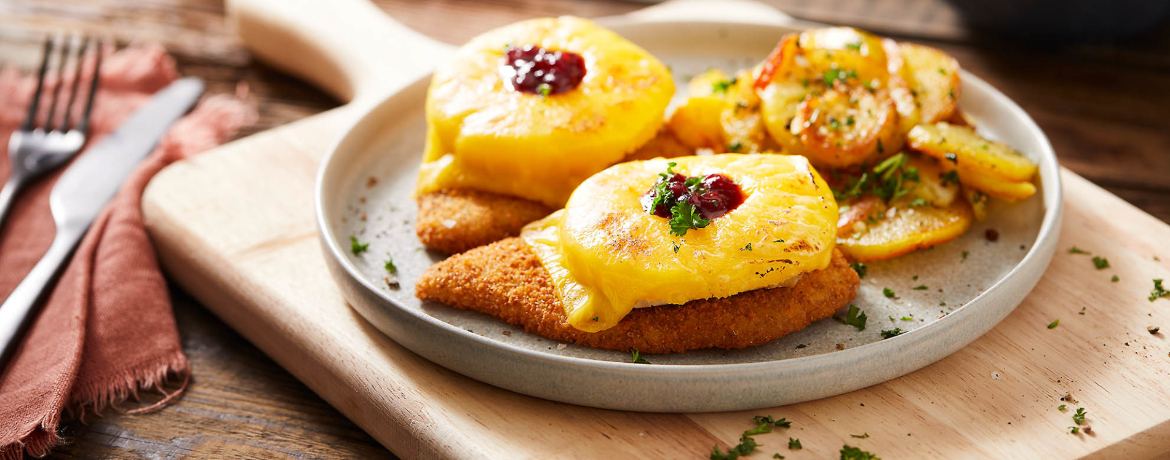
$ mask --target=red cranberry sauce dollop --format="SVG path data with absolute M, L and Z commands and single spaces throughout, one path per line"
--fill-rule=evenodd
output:
M 703 218 L 709 220 L 721 216 L 734 209 L 743 203 L 745 198 L 742 189 L 728 176 L 721 174 L 712 174 L 704 176 L 695 187 L 687 187 L 686 183 L 689 178 L 680 174 L 676 173 L 671 176 L 660 178 L 658 182 L 666 182 L 666 189 L 671 195 L 671 199 L 659 203 L 656 208 L 650 209 L 655 199 L 657 187 L 653 187 L 643 196 L 641 200 L 646 211 L 659 217 L 672 218 L 671 209 L 676 202 L 688 201 L 696 207 Z
M 572 52 L 547 50 L 536 45 L 527 45 L 520 48 L 509 46 L 506 50 L 500 70 L 500 74 L 510 89 L 533 94 L 546 94 L 541 85 L 548 85 L 547 94 L 558 94 L 573 90 L 580 84 L 586 73 L 585 63 L 583 57 Z

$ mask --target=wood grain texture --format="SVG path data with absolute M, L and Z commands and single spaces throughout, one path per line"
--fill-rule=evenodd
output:
M 1170 164 L 1163 153 L 1169 150 L 1170 93 L 1161 91 L 1170 81 L 1170 27 L 1120 46 L 1069 46 L 1057 49 L 1030 49 L 965 32 L 941 0 L 836 1 L 772 0 L 781 9 L 802 18 L 867 27 L 897 36 L 941 38 L 915 40 L 943 48 L 957 56 L 964 66 L 997 86 L 1024 107 L 1051 137 L 1062 163 L 1161 219 L 1170 221 Z M 173 458 L 192 452 L 228 457 L 365 458 L 390 455 L 369 450 L 373 439 L 355 434 L 354 426 L 218 321 L 179 295 L 175 303 L 185 348 L 195 367 L 192 394 L 172 408 L 143 417 L 114 414 L 66 429 L 76 443 L 53 454 L 60 458 Z M 245 82 L 259 103 L 261 121 L 243 135 L 252 134 L 336 107 L 337 102 L 321 92 L 256 62 L 224 24 L 221 0 L 0 0 L 0 62 L 30 69 L 39 57 L 39 41 L 43 32 L 66 28 L 109 34 L 123 42 L 139 40 L 162 42 L 178 59 L 181 73 L 203 77 L 213 93 L 233 93 L 238 82 Z M 434 39 L 455 45 L 487 29 L 530 16 L 565 14 L 597 16 L 633 11 L 641 5 L 614 1 L 450 0 L 378 0 L 380 8 Z M 1165 429 L 1149 429 L 1126 440 L 1128 452 L 1149 454 L 1148 448 L 1167 445 Z M 176 442 L 194 427 L 211 430 L 215 451 L 186 449 Z M 662 430 L 686 429 L 691 420 L 645 418 Z M 784 433 L 759 437 L 770 448 L 785 443 Z M 284 444 L 303 446 L 297 439 L 311 439 L 316 445 L 291 454 Z M 1125 290 L 1148 293 L 1148 279 L 1138 279 Z M 733 442 L 741 428 L 716 432 L 722 442 Z M 253 247 L 252 254 L 290 243 L 279 241 Z M 1002 397 L 999 390 L 971 396 L 979 400 Z M 1079 361 L 1050 365 L 1074 372 Z M 1145 457 L 1118 451 L 1100 458 Z M 1091 218 L 1113 222 L 1111 212 Z M 888 396 L 879 395 L 866 401 L 867 407 Z M 1143 324 L 1131 334 L 1143 338 Z M 1109 342 L 1113 353 L 1125 346 Z M 1162 261 L 1170 260 L 1170 251 L 1163 250 Z M 1069 421 L 1063 416 L 1053 429 Z M 657 450 L 646 446 L 647 457 Z M 1073 349 L 1089 345 L 1073 342 Z M 1107 427 L 1093 422 L 1099 432 Z

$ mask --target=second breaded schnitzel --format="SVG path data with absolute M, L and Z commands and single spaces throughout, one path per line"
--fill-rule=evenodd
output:
M 468 189 L 447 189 L 418 196 L 418 215 L 416 223 L 416 234 L 425 247 L 449 254 L 458 253 L 508 237 L 517 236 L 524 225 L 548 215 L 554 210 L 541 203 L 521 198 Z M 663 129 L 659 134 L 642 147 L 626 156 L 623 161 L 644 160 L 659 157 L 670 158 L 694 154 L 692 150 L 682 144 L 669 130 Z
M 666 305 L 635 309 L 613 328 L 594 333 L 585 332 L 569 326 L 547 270 L 520 238 L 509 238 L 449 258 L 429 268 L 416 283 L 416 295 L 421 299 L 441 302 L 453 307 L 486 313 L 545 337 L 592 347 L 629 351 L 635 349 L 645 353 L 665 353 L 707 348 L 735 349 L 763 344 L 804 328 L 813 322 L 830 317 L 854 299 L 860 279 L 840 251 L 834 250 L 832 261 L 827 268 L 806 273 L 791 287 L 753 290 L 725 298 L 697 300 L 681 305 Z

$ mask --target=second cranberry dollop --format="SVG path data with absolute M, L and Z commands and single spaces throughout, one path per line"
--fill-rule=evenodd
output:
M 656 200 L 658 187 L 653 187 L 643 196 L 642 201 L 647 211 L 659 217 L 672 218 L 671 209 L 676 202 L 688 201 L 696 207 L 703 218 L 709 220 L 721 216 L 734 209 L 743 203 L 745 198 L 742 189 L 729 177 L 722 174 L 711 174 L 704 176 L 698 181 L 690 181 L 695 185 L 687 186 L 688 179 L 696 179 L 675 173 L 658 180 L 665 183 L 665 190 L 672 194 L 669 200 L 658 200 L 658 205 L 653 209 L 649 209 Z
M 548 95 L 564 93 L 575 89 L 582 81 L 586 73 L 584 58 L 573 52 L 548 50 L 535 45 L 527 45 L 519 48 L 510 46 L 506 49 L 500 71 L 501 76 L 510 89 L 533 94 Z

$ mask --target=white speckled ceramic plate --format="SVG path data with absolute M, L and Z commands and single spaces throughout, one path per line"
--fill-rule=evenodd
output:
M 855 303 L 869 316 L 865 331 L 827 319 L 767 345 L 741 350 L 705 350 L 672 355 L 646 355 L 652 365 L 631 364 L 629 354 L 560 343 L 527 333 L 488 316 L 418 301 L 413 295 L 415 279 L 441 256 L 424 251 L 413 232 L 415 207 L 411 194 L 424 141 L 424 104 L 427 79 L 415 82 L 375 105 L 351 127 L 326 158 L 319 172 L 316 199 L 320 237 L 332 275 L 351 305 L 380 330 L 423 357 L 469 377 L 532 396 L 583 405 L 637 411 L 690 412 L 736 410 L 780 405 L 840 394 L 895 378 L 937 361 L 984 334 L 1011 312 L 1034 287 L 1052 256 L 1061 219 L 1061 192 L 1056 159 L 1046 136 L 1018 106 L 977 77 L 964 73 L 961 106 L 973 117 L 984 135 L 1007 142 L 1039 163 L 1038 194 L 1016 205 L 995 201 L 989 212 L 990 218 L 955 241 L 889 261 L 870 263 Z M 730 71 L 761 61 L 783 34 L 793 31 L 774 16 L 762 15 L 746 20 L 640 18 L 636 15 L 607 21 L 607 26 L 650 51 L 671 66 L 682 89 L 688 77 L 713 66 Z M 382 262 L 392 256 L 399 270 L 397 289 L 386 284 Z M 351 235 L 371 245 L 360 257 L 349 252 Z M 879 331 L 897 327 L 910 332 L 884 341 Z M 988 227 L 1000 232 L 996 243 L 983 238 Z M 882 295 L 886 286 L 898 294 L 892 299 Z

